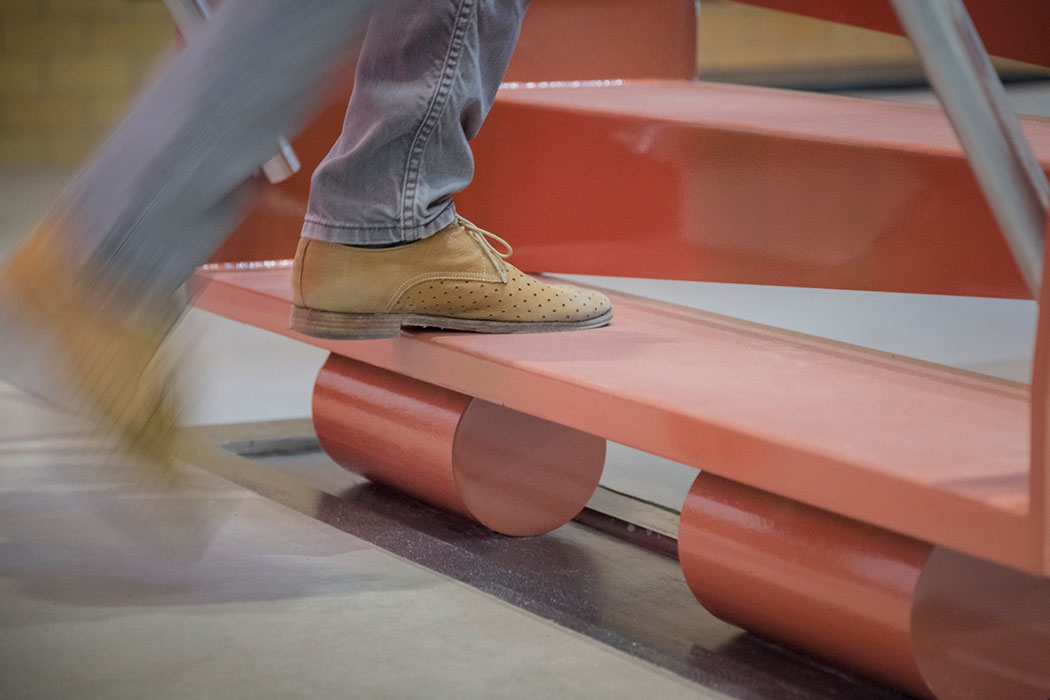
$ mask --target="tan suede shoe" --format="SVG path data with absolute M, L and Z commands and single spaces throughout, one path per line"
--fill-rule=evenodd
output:
M 489 333 L 522 333 L 588 329 L 609 324 L 613 314 L 610 300 L 601 293 L 565 284 L 550 285 L 526 275 L 505 261 L 512 251 L 505 241 L 461 219 L 422 241 L 392 248 L 369 249 L 305 239 L 300 240 L 293 271 L 292 329 L 316 337 L 356 339 L 394 337 L 404 325 Z M 505 245 L 507 252 L 499 252 L 489 240 Z

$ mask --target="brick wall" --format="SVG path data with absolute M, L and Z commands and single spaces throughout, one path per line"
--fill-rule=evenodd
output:
M 127 106 L 163 52 L 171 48 L 174 28 L 161 0 L 0 0 L 0 167 L 71 166 L 82 160 Z M 704 0 L 701 14 L 699 64 L 702 77 L 733 80 L 757 72 L 760 81 L 775 68 L 793 70 L 870 62 L 896 63 L 910 60 L 910 49 L 902 39 L 720 0 Z
M 722 0 L 702 0 L 698 36 L 698 64 L 701 77 L 726 78 L 744 74 L 771 74 L 815 70 L 840 71 L 853 68 L 877 69 L 888 66 L 918 66 L 909 41 L 905 38 L 778 11 Z
M 69 166 L 78 163 L 119 116 L 157 63 L 158 56 L 172 47 L 174 30 L 162 0 L 0 0 L 0 167 Z M 857 71 L 874 72 L 876 78 L 902 72 L 920 74 L 906 39 L 721 0 L 703 0 L 700 23 L 698 62 L 701 78 L 777 84 L 782 76 L 792 81 L 805 74 L 834 80 Z
M 926 79 L 909 40 L 902 37 L 725 0 L 701 0 L 698 40 L 698 74 L 702 79 L 768 85 L 830 89 L 853 87 L 919 83 Z M 1050 72 L 1043 68 L 1005 59 L 992 59 L 1001 74 L 1015 77 L 1050 79 Z
M 144 81 L 159 56 L 173 44 L 173 25 L 161 0 L 0 0 L 0 166 L 67 166 L 79 162 L 118 117 Z

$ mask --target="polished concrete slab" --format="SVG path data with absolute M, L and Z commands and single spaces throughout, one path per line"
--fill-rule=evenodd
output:
M 11 387 L 0 383 L 0 415 L 17 418 L 0 437 L 0 698 L 336 698 L 630 698 L 733 698 L 737 700 L 905 700 L 898 693 L 716 620 L 694 601 L 674 557 L 675 514 L 636 503 L 627 511 L 608 493 L 579 521 L 541 538 L 507 538 L 344 471 L 316 449 L 306 420 L 193 429 L 185 455 L 191 477 L 185 492 L 161 495 L 127 480 L 127 465 L 113 459 L 90 430 Z M 603 528 L 604 511 L 631 519 Z M 644 524 L 652 525 L 659 547 L 645 543 Z
M 5 387 L 0 395 L 5 416 L 23 415 L 22 431 L 0 439 L 0 696 L 7 698 L 347 698 L 594 698 L 721 698 L 729 697 L 517 607 L 337 528 L 204 471 L 194 470 L 189 492 L 169 497 L 127 488 L 104 451 L 42 438 L 67 431 L 68 420 Z M 188 561 L 125 529 L 129 522 L 148 523 L 180 513 L 212 518 L 217 524 L 213 539 L 200 561 Z M 175 518 L 161 523 L 168 528 L 181 527 Z

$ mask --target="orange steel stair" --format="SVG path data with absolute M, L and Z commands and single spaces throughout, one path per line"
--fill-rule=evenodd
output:
M 516 264 L 528 270 L 906 292 L 1031 298 L 947 120 L 937 108 L 780 90 L 690 82 L 657 82 L 572 88 L 554 87 L 503 91 L 474 147 L 478 172 L 474 184 L 456 200 L 462 212 L 514 242 Z M 1022 121 L 1044 169 L 1050 168 L 1050 121 L 1031 118 Z
M 936 108 L 760 88 L 688 82 L 636 81 L 621 85 L 504 89 L 475 144 L 477 179 L 456 201 L 464 214 L 514 241 L 516 264 L 530 271 L 567 272 L 888 291 L 1031 298 L 945 116 Z M 279 259 L 293 255 L 305 208 L 309 179 L 301 173 L 279 187 L 269 188 L 245 225 L 236 232 L 218 260 Z M 1050 168 L 1050 121 L 1027 117 L 1021 121 L 1045 170 Z M 323 139 L 315 130 L 295 142 L 307 172 L 324 156 Z
M 308 343 L 346 357 L 599 436 L 891 530 L 1035 573 L 1050 574 L 1050 563 L 1035 541 L 1039 528 L 1029 504 L 1029 391 L 1021 385 L 656 301 L 610 292 L 617 313 L 611 327 L 587 332 L 507 336 L 418 332 L 391 341 L 341 341 L 307 337 L 286 328 L 290 304 L 290 270 L 202 271 L 203 293 L 195 302 L 200 308 Z
M 506 336 L 413 332 L 393 340 L 337 341 L 305 337 L 289 330 L 290 266 L 310 184 L 303 173 L 268 191 L 216 261 L 266 261 L 208 265 L 191 282 L 200 308 L 331 351 L 314 389 L 314 425 L 327 452 L 342 465 L 509 534 L 542 534 L 582 509 L 600 476 L 606 438 L 701 469 L 683 506 L 678 541 L 683 572 L 698 599 L 718 616 L 919 695 L 947 699 L 1045 700 L 1050 694 L 1050 410 L 1050 285 L 1043 284 L 1033 385 L 1021 385 L 641 298 L 610 292 L 617 316 L 608 328 L 575 333 Z M 690 81 L 695 35 L 693 0 L 536 0 L 506 85 L 475 145 L 477 180 L 456 202 L 462 212 L 514 242 L 515 263 L 527 270 L 929 293 L 1031 297 L 947 120 L 939 109 Z M 1003 24 L 993 2 L 967 2 L 996 53 L 1050 64 L 1041 35 L 1044 5 L 1027 0 L 1009 4 L 1031 24 Z M 888 30 L 889 3 L 754 0 L 763 4 Z M 308 175 L 338 133 L 346 91 L 341 85 L 331 108 L 294 144 Z M 1050 170 L 1050 121 L 1026 118 L 1022 123 L 1043 170 Z M 623 46 L 623 30 L 666 38 L 666 53 L 642 41 Z M 576 50 L 560 55 L 580 30 Z
M 595 487 L 602 454 L 586 435 L 610 439 L 703 469 L 683 508 L 679 547 L 684 572 L 701 602 L 729 621 L 778 637 L 913 692 L 941 698 L 963 697 L 946 692 L 960 671 L 958 660 L 943 660 L 933 639 L 980 641 L 972 657 L 1001 670 L 1026 668 L 1050 651 L 1050 563 L 1047 552 L 1046 462 L 1031 460 L 1029 391 L 1024 386 L 654 301 L 612 293 L 617 316 L 609 328 L 574 333 L 503 336 L 418 332 L 394 340 L 338 341 L 305 337 L 287 329 L 291 273 L 285 264 L 259 269 L 206 269 L 195 278 L 198 307 L 332 351 L 315 389 L 314 420 L 323 444 L 339 463 L 512 534 L 538 534 L 572 518 Z M 1027 622 L 1010 619 L 1017 609 L 1001 605 L 974 628 L 944 632 L 958 615 L 980 615 L 989 603 L 1025 595 Z M 984 672 L 967 687 L 1000 690 L 1015 675 Z M 529 453 L 555 440 L 564 453 L 537 459 L 537 474 L 531 474 Z M 1001 658 L 1020 633 L 1030 635 L 1022 654 Z M 1036 691 L 1050 687 L 1049 668 L 1035 664 Z M 516 415 L 482 418 L 480 424 L 470 413 L 509 410 Z M 966 590 L 943 590 L 947 581 L 962 581 Z M 1045 695 L 994 695 L 1042 700 Z M 840 624 L 816 624 L 821 615 Z
M 1050 562 L 1037 545 L 1038 513 L 1029 512 L 1029 389 L 1017 384 L 611 291 L 616 311 L 615 323 L 603 330 L 550 335 L 494 336 L 421 332 L 386 341 L 339 341 L 308 337 L 286 329 L 291 294 L 288 269 L 236 271 L 207 270 L 197 276 L 205 284 L 197 306 L 366 363 L 565 425 L 835 512 L 1034 573 L 1050 574 Z

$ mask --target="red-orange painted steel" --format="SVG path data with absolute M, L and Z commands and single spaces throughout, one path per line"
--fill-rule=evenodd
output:
M 932 546 L 703 472 L 698 476 L 683 506 L 679 528 L 679 557 L 685 577 L 697 599 L 716 616 L 741 627 L 767 635 L 862 672 L 874 678 L 921 695 L 930 695 L 913 655 L 910 623 L 913 594 Z
M 344 467 L 438 506 L 471 517 L 495 531 L 510 535 L 534 535 L 548 532 L 568 522 L 582 510 L 598 485 L 605 459 L 605 440 L 478 399 L 332 354 L 319 373 L 313 397 L 313 416 L 316 432 L 329 456 Z M 529 436 L 524 450 L 522 436 Z
M 644 82 L 597 88 L 547 88 L 504 90 L 476 144 L 476 183 L 458 198 L 461 211 L 515 243 L 518 264 L 532 271 L 570 272 L 890 291 L 1024 297 L 1028 294 L 946 118 L 937 109 L 829 96 L 707 84 Z M 275 259 L 293 254 L 309 187 L 308 173 L 338 134 L 342 113 L 340 101 L 296 143 L 305 171 L 277 188 L 266 188 L 261 201 L 216 260 Z M 1026 118 L 1025 126 L 1043 163 L 1050 164 L 1050 122 Z
M 680 83 L 640 83 L 615 87 L 505 90 L 476 143 L 477 179 L 459 199 L 460 210 L 514 242 L 519 265 L 534 270 L 950 294 L 1025 297 L 1028 293 L 946 119 L 938 109 L 756 88 Z M 272 259 L 291 255 L 301 224 L 309 178 L 302 174 L 278 188 L 268 188 L 262 202 L 219 259 Z M 1026 118 L 1025 126 L 1043 163 L 1050 164 L 1050 122 Z M 321 138 L 300 151 L 319 156 L 327 147 Z
M 1029 394 L 1024 386 L 637 297 L 611 293 L 617 316 L 608 328 L 572 333 L 510 336 L 412 332 L 394 340 L 338 341 L 305 337 L 286 329 L 290 303 L 289 269 L 201 272 L 196 283 L 207 284 L 196 303 L 206 310 L 288 336 L 364 362 L 688 464 L 769 491 L 916 538 L 1048 576 L 1050 569 L 1037 553 L 1029 508 Z
M 532 0 L 520 38 L 506 76 L 507 81 L 590 80 L 616 78 L 666 78 L 689 79 L 695 75 L 696 47 L 695 0 Z M 334 71 L 326 89 L 326 107 L 293 144 L 303 169 L 281 185 L 264 187 L 246 220 L 236 229 L 212 261 L 234 261 L 279 259 L 293 256 L 306 209 L 311 174 L 329 150 L 341 131 L 345 110 L 352 87 L 355 63 L 351 60 Z M 659 41 L 639 40 L 639 37 L 660 37 Z
M 1050 696 L 1050 579 L 1035 577 L 938 547 L 927 560 L 915 591 L 911 619 L 912 648 L 926 684 L 939 700 L 969 700 L 976 698 L 1023 700 L 1047 700 Z
M 660 78 L 692 79 L 696 74 L 696 55 L 697 25 L 695 0 L 531 0 L 516 50 L 505 77 L 506 81 L 546 81 Z
M 684 505 L 679 528 L 679 555 L 685 577 L 697 598 L 716 616 L 745 628 L 777 638 L 911 692 L 944 700 L 988 699 L 1045 700 L 1050 694 L 1050 579 L 1034 577 L 867 525 L 705 473 L 697 477 Z
M 985 45 L 990 54 L 1050 67 L 1050 42 L 1046 42 L 1046 30 L 1050 25 L 1050 4 L 1042 0 L 964 0 Z M 739 0 L 737 1 L 896 34 L 904 33 L 888 0 Z
M 619 86 L 504 91 L 474 146 L 478 170 L 474 184 L 457 200 L 464 215 L 507 238 L 515 246 L 517 264 L 531 271 L 568 272 L 748 283 L 985 296 L 1030 297 L 947 119 L 938 108 L 748 87 L 695 83 L 643 82 Z M 1050 121 L 1026 118 L 1023 124 L 1045 168 L 1050 168 Z

